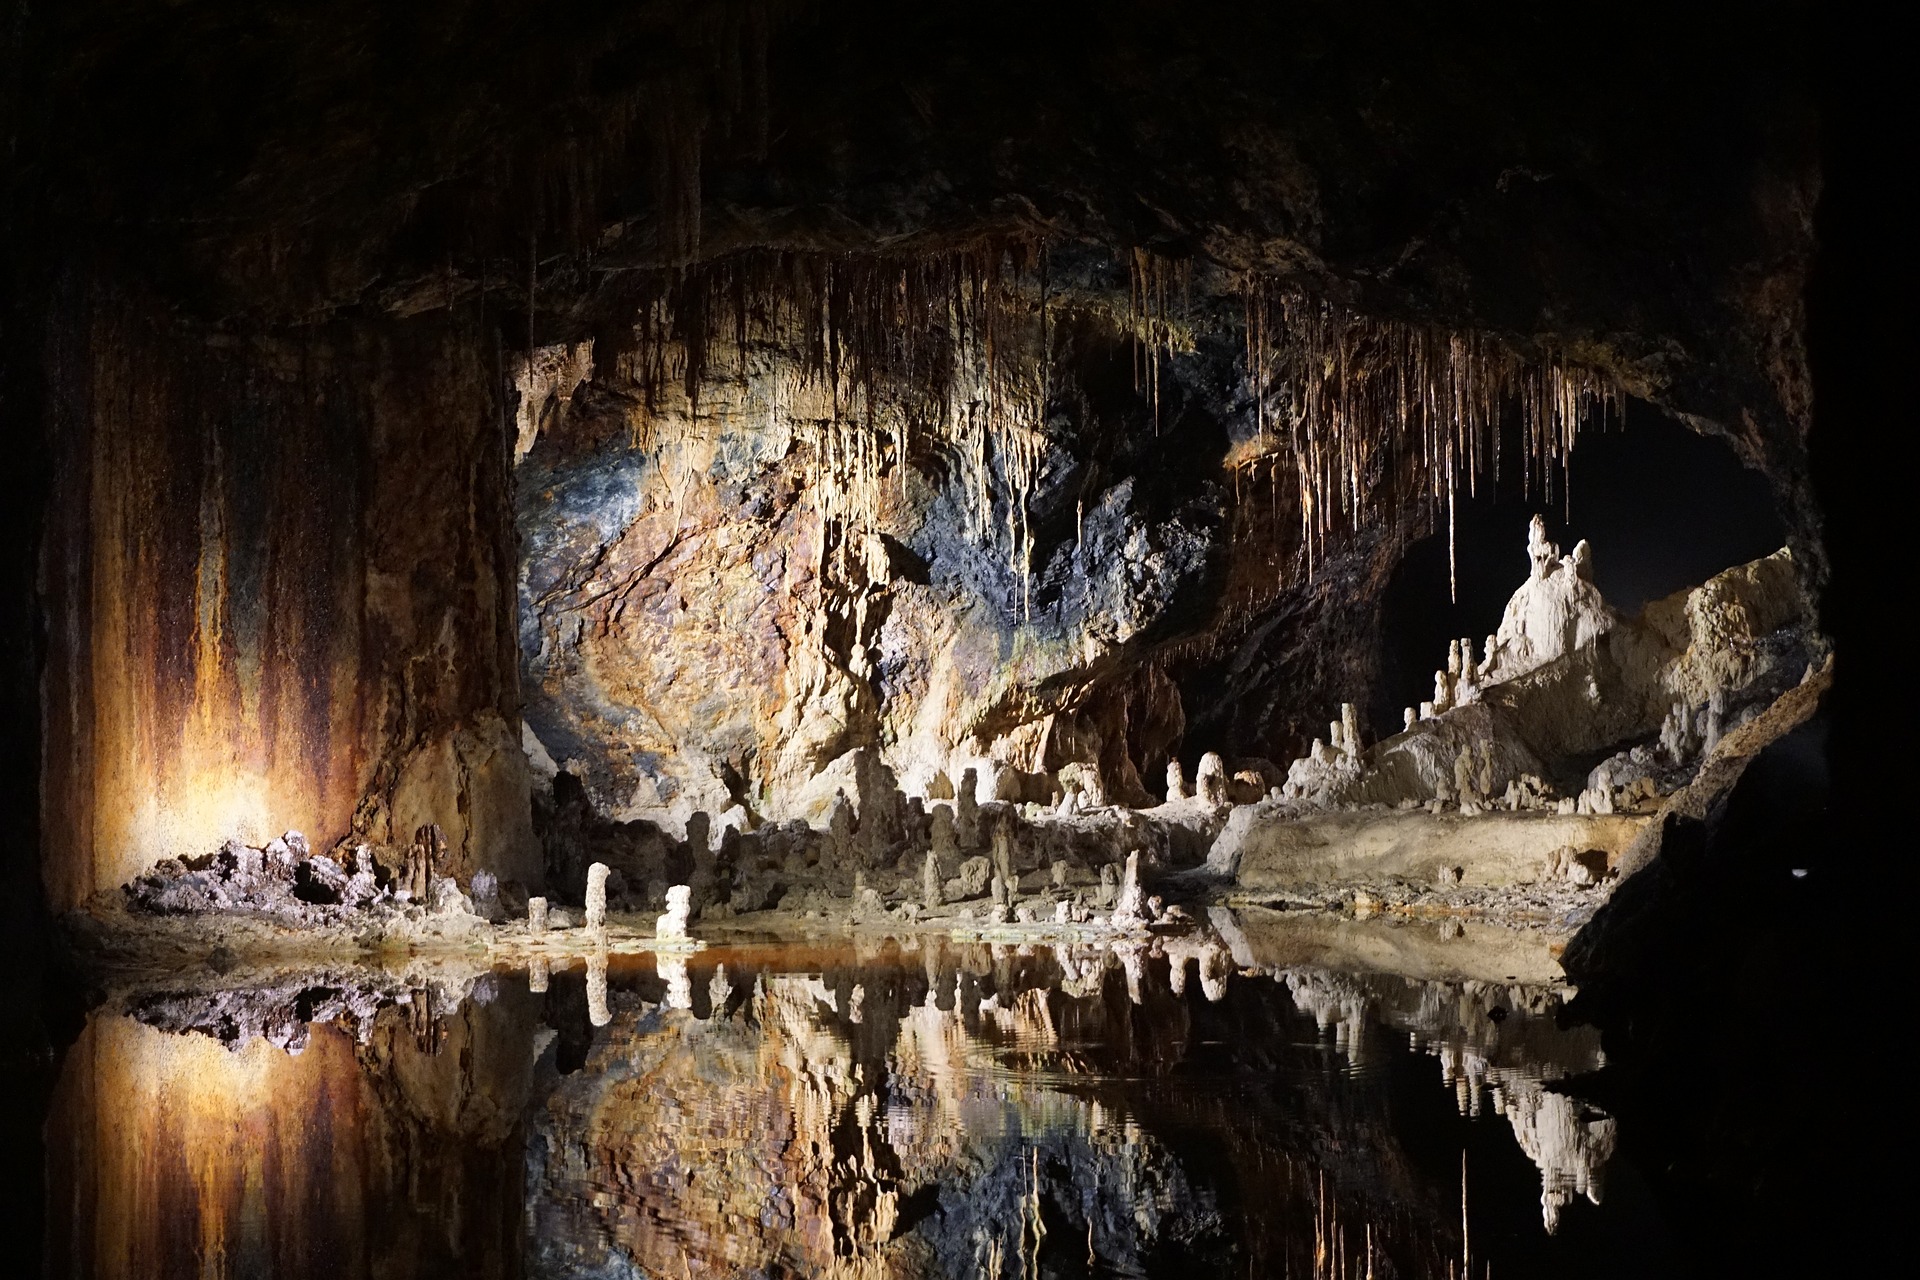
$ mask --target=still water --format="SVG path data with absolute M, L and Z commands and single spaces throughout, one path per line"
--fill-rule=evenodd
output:
M 839 940 L 813 945 L 718 945 L 680 960 L 637 956 L 535 970 L 204 974 L 136 983 L 98 1008 L 67 1056 L 48 1124 L 50 1274 L 61 1276 L 567 1277 L 1466 1276 L 1652 1274 L 1663 1269 L 1662 1231 L 1607 1115 L 1560 1086 L 1604 1065 L 1597 1033 L 1560 1023 L 1565 988 L 1501 976 L 1452 980 L 1249 960 L 1219 947 L 1010 947 L 936 939 Z

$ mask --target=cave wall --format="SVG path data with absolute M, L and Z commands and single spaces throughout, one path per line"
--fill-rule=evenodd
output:
M 1127 273 L 1054 279 L 1107 317 L 1106 357 L 1072 360 L 1067 383 L 1109 412 L 1048 405 L 1033 492 L 1030 584 L 967 521 L 963 458 L 910 450 L 869 542 L 841 538 L 804 481 L 823 415 L 804 406 L 751 442 L 714 408 L 667 409 L 682 485 L 643 454 L 618 344 L 598 344 L 585 405 L 602 445 L 527 458 L 517 519 L 533 551 L 517 585 L 493 401 L 527 353 L 630 326 L 634 276 L 692 274 L 735 253 L 935 254 L 997 235 L 1177 262 L 1260 289 L 1294 285 L 1363 317 L 1475 335 L 1592 368 L 1733 446 L 1767 477 L 1813 585 L 1825 571 L 1804 456 L 1810 408 L 1800 308 L 1819 178 L 1798 0 L 1762 5 L 1738 23 L 1629 6 L 1568 29 L 1527 10 L 1195 4 L 826 6 L 770 0 L 549 8 L 452 0 L 423 12 L 349 3 L 323 21 L 218 0 L 160 6 L 110 2 L 35 9 L 4 48 L 14 93 L 1 218 L 22 315 L 50 330 L 46 406 L 56 473 L 45 559 L 47 876 L 64 906 L 168 853 L 198 853 L 233 830 L 398 839 L 427 815 L 450 829 L 463 865 L 523 869 L 514 667 L 528 661 L 537 732 L 556 758 L 578 760 L 607 812 L 681 811 L 778 792 L 850 745 L 880 745 L 904 770 L 957 745 L 1053 765 L 1087 754 L 1147 785 L 1169 747 L 1282 757 L 1377 679 L 1378 594 L 1398 542 L 1336 547 L 1302 588 L 1287 508 L 1250 512 L 1221 461 L 1245 438 L 1247 381 L 1233 365 L 1245 299 L 1214 286 L 1149 420 L 1134 385 Z M 96 257 L 135 263 L 152 296 L 115 319 L 80 285 Z M 593 483 L 632 485 L 641 505 L 585 517 Z M 1067 585 L 1078 572 L 1099 589 L 1083 608 Z M 534 488 L 567 527 L 544 532 Z
M 485 867 L 530 880 L 538 876 L 516 714 L 507 454 L 491 345 L 470 321 L 441 316 L 373 325 L 344 323 L 241 336 L 174 318 L 152 301 L 94 280 L 66 287 L 49 337 L 49 410 L 57 449 L 41 585 L 48 623 L 44 680 L 44 877 L 56 911 L 122 883 L 163 857 L 203 856 L 231 837 L 259 843 L 296 828 L 322 849 L 347 837 L 403 845 L 425 821 L 446 829 L 457 874 Z
M 1243 458 L 1271 445 L 1249 386 L 1240 334 L 1203 331 L 1176 355 L 1142 340 L 1125 260 L 1084 247 L 1013 283 L 988 317 L 1001 327 L 986 379 L 953 336 L 982 326 L 946 297 L 925 346 L 840 377 L 809 363 L 806 326 L 739 335 L 724 322 L 692 375 L 692 341 L 604 325 L 594 338 L 543 347 L 515 367 L 520 642 L 528 725 L 548 761 L 580 778 L 600 813 L 679 826 L 693 810 L 821 819 L 838 786 L 854 793 L 846 753 L 869 747 L 918 795 L 976 766 L 989 796 L 1047 801 L 1064 765 L 1094 766 L 1111 798 L 1140 804 L 1158 796 L 1170 756 L 1193 770 L 1204 751 L 1285 761 L 1366 688 L 1378 665 L 1377 604 L 1397 545 L 1388 530 L 1424 530 L 1432 518 L 1422 465 L 1369 465 L 1379 523 L 1305 546 L 1298 485 Z M 942 270 L 942 256 L 839 256 L 823 269 L 869 281 L 845 309 Z M 1192 328 L 1238 314 L 1239 300 L 1193 286 Z M 983 279 L 1004 264 L 993 249 L 958 274 Z M 852 345 L 871 328 L 857 314 L 843 320 L 839 339 Z M 944 395 L 924 396 L 925 369 L 945 369 Z M 803 317 L 821 309 L 804 289 Z

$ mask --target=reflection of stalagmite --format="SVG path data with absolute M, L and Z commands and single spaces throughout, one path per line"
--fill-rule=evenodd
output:
M 656 956 L 657 972 L 668 988 L 662 1006 L 667 1009 L 688 1010 L 692 1009 L 692 991 L 687 959 L 684 955 L 662 954 Z
M 606 921 L 607 883 L 609 867 L 602 862 L 594 862 L 588 866 L 585 893 L 585 927 L 589 929 L 604 929 Z
M 725 1017 L 725 1009 L 733 994 L 733 987 L 724 964 L 719 964 L 710 980 L 708 989 L 711 1017 L 718 1019 Z
M 686 940 L 691 891 L 688 885 L 675 885 L 668 889 L 666 895 L 667 910 L 656 918 L 655 938 L 661 940 Z
M 589 1021 L 592 1026 L 599 1027 L 608 1025 L 612 1015 L 608 1004 L 607 953 L 603 948 L 596 947 L 587 955 L 586 970 L 586 994 Z
M 528 988 L 530 993 L 541 994 L 548 991 L 550 980 L 550 962 L 545 955 L 536 955 L 530 958 L 528 973 Z
M 1139 943 L 1114 942 L 1112 949 L 1119 960 L 1124 974 L 1130 1003 L 1138 1005 L 1143 1003 L 1143 987 L 1145 948 Z
M 1542 1219 L 1548 1233 L 1556 1233 L 1561 1212 L 1579 1194 L 1594 1204 L 1600 1204 L 1603 1196 L 1603 1169 L 1615 1146 L 1615 1121 L 1596 1113 L 1589 1116 L 1579 1100 L 1541 1087 L 1536 1081 L 1518 1081 L 1503 1092 L 1503 1107 L 1520 1146 L 1542 1172 Z

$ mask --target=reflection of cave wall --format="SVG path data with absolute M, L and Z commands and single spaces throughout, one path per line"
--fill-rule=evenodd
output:
M 168 856 L 202 856 L 232 837 L 262 842 L 292 827 L 323 848 L 350 833 L 380 843 L 404 843 L 421 822 L 438 822 L 449 834 L 458 869 L 534 876 L 525 783 L 515 730 L 503 434 L 477 334 L 438 318 L 376 329 L 341 326 L 240 340 L 166 319 L 157 305 L 77 288 L 63 296 L 50 393 L 59 441 L 45 575 L 49 630 L 46 678 L 45 875 L 56 908 L 69 907 Z
M 372 1280 L 405 1259 L 409 1274 L 507 1277 L 520 1274 L 518 1126 L 531 1071 L 532 1007 L 526 995 L 508 992 L 497 1003 L 442 1011 L 437 1042 L 418 1044 L 404 1009 L 387 1009 L 360 1043 L 338 1025 L 315 1025 L 297 1056 L 259 1038 L 229 1047 L 205 1034 L 168 1034 L 121 1016 L 96 1016 L 69 1051 L 49 1119 L 48 1275 L 85 1275 L 110 1280 L 187 1275 L 310 1277 L 314 1280 Z

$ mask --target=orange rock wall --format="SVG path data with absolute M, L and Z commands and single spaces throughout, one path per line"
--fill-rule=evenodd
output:
M 231 837 L 259 843 L 293 827 L 322 849 L 351 834 L 379 843 L 404 840 L 426 820 L 445 827 L 461 874 L 484 867 L 530 880 L 538 876 L 518 735 L 506 430 L 498 409 L 491 349 L 470 322 L 438 315 L 405 322 L 327 326 L 235 340 L 98 289 L 71 291 L 50 345 L 55 474 L 41 577 L 46 616 L 43 874 L 56 911 L 123 883 L 163 857 L 206 854 Z

